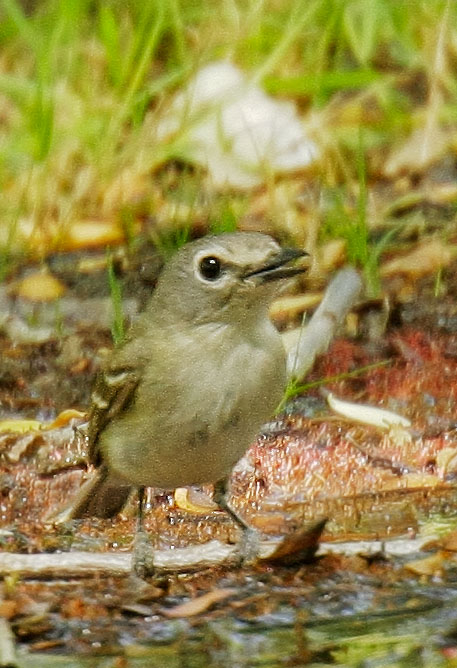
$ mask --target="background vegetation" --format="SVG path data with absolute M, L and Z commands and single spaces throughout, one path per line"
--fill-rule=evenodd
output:
M 335 239 L 344 239 L 344 256 L 365 269 L 371 292 L 379 291 L 378 259 L 395 237 L 397 244 L 430 231 L 430 220 L 417 205 L 431 199 L 446 209 L 431 231 L 447 244 L 454 231 L 456 194 L 454 183 L 457 141 L 457 4 L 451 0 L 224 0 L 205 2 L 177 0 L 138 0 L 97 2 L 93 0 L 0 0 L 0 241 L 4 274 L 13 255 L 23 252 L 43 258 L 51 249 L 76 247 L 105 229 L 108 243 L 117 237 L 110 225 L 117 225 L 131 242 L 141 221 L 154 219 L 158 232 L 170 227 L 178 243 L 189 235 L 175 230 L 196 226 L 226 228 L 254 219 L 314 251 L 316 246 Z M 275 96 L 296 102 L 323 154 L 315 173 L 269 183 L 261 192 L 221 194 L 202 184 L 202 173 L 191 169 L 175 173 L 182 148 L 179 135 L 171 144 L 156 139 L 157 120 L 174 92 L 203 64 L 228 57 Z M 429 167 L 440 164 L 439 188 L 430 197 Z M 323 270 L 333 263 L 317 256 Z M 74 223 L 89 226 L 72 233 Z

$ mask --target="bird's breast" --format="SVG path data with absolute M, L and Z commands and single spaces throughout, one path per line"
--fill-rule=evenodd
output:
M 215 481 L 227 475 L 252 442 L 263 424 L 271 417 L 281 398 L 285 382 L 285 355 L 279 335 L 271 326 L 259 335 L 249 338 L 237 336 L 222 329 L 208 332 L 192 342 L 182 339 L 179 351 L 175 343 L 175 354 L 168 358 L 165 354 L 156 368 L 151 363 L 146 369 L 130 414 L 116 424 L 111 425 L 104 436 L 102 446 L 111 466 L 134 484 L 166 488 Z

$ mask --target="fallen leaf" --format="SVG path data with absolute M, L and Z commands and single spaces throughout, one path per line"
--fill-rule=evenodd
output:
M 440 551 L 431 556 L 410 562 L 405 565 L 405 568 L 417 575 L 433 576 L 442 574 L 443 566 L 445 559 L 444 553 Z
M 213 502 L 210 498 L 203 494 L 199 493 L 195 490 L 186 487 L 176 488 L 174 495 L 174 500 L 177 507 L 188 512 L 203 514 L 207 514 L 212 511 L 218 509 L 217 504 Z
M 386 277 L 398 274 L 405 274 L 413 278 L 417 278 L 421 276 L 434 273 L 440 269 L 449 265 L 457 253 L 457 247 L 437 239 L 429 239 L 416 247 L 410 253 L 393 259 L 383 264 L 380 269 L 381 276 Z
M 350 420 L 364 424 L 370 425 L 384 429 L 390 429 L 394 426 L 398 426 L 406 428 L 411 427 L 411 422 L 406 418 L 391 411 L 371 406 L 344 401 L 336 398 L 330 391 L 327 396 L 327 400 L 330 407 L 334 412 Z
M 48 424 L 43 424 L 42 427 L 43 429 L 48 430 L 56 429 L 67 425 L 72 419 L 79 419 L 83 420 L 87 418 L 87 414 L 83 412 L 79 411 L 75 409 L 67 409 L 58 414 L 53 422 Z
M 62 282 L 47 271 L 40 271 L 29 275 L 14 285 L 12 292 L 18 297 L 35 302 L 48 302 L 53 301 L 63 296 L 66 290 L 65 286 Z
M 42 430 L 30 430 L 18 437 L 15 444 L 8 450 L 7 455 L 8 460 L 13 463 L 17 463 L 23 457 L 33 448 L 37 448 L 42 442 L 42 437 L 37 432 Z
M 279 317 L 283 318 L 288 317 L 293 317 L 319 304 L 324 294 L 320 292 L 318 293 L 310 293 L 283 297 L 274 301 L 270 308 L 270 316 L 274 318 Z
M 17 602 L 14 600 L 2 600 L 0 603 L 0 617 L 7 619 L 10 619 L 17 615 L 18 607 Z
M 457 198 L 457 184 L 453 182 L 448 182 L 446 183 L 431 183 L 427 185 L 425 192 L 426 200 L 434 204 L 441 205 L 454 204 Z
M 450 473 L 455 473 L 457 470 L 457 449 L 454 447 L 445 447 L 437 454 L 436 459 L 436 464 L 438 471 L 439 476 L 443 478 Z
M 416 128 L 410 136 L 403 144 L 396 148 L 386 162 L 383 170 L 385 175 L 392 178 L 402 172 L 422 172 L 430 165 L 437 161 L 450 147 L 452 135 L 448 132 L 442 131 L 439 127 L 435 126 L 432 128 L 422 127 Z
M 250 517 L 250 525 L 254 528 L 262 532 L 272 534 L 280 535 L 286 533 L 289 522 L 289 518 L 284 513 L 264 512 L 258 511 Z
M 32 643 L 28 645 L 29 651 L 34 652 L 45 652 L 63 646 L 66 642 L 62 639 L 53 639 L 51 640 L 44 640 Z
M 444 550 L 447 550 L 453 552 L 457 552 L 457 530 L 454 530 L 444 537 L 442 544 Z
M 18 420 L 12 419 L 8 419 L 0 421 L 0 432 L 8 432 L 22 434 L 32 431 L 41 431 L 43 425 L 40 421 L 31 419 Z
M 51 430 L 65 426 L 73 419 L 84 419 L 87 417 L 86 413 L 81 412 L 74 409 L 68 409 L 63 411 L 57 416 L 53 422 L 49 423 L 44 423 L 40 421 L 31 419 L 7 419 L 0 421 L 0 432 L 24 434 L 28 432 L 36 432 L 44 430 Z
M 213 605 L 227 598 L 236 594 L 237 590 L 233 588 L 228 588 L 224 589 L 217 589 L 179 605 L 176 606 L 170 609 L 162 609 L 162 614 L 169 618 L 189 617 L 197 615 L 204 612 Z
M 273 552 L 267 556 L 259 558 L 260 561 L 284 565 L 293 565 L 310 561 L 314 557 L 319 545 L 319 539 L 327 522 L 327 519 L 322 519 L 291 534 L 284 537 Z
M 68 227 L 65 237 L 59 247 L 63 250 L 75 250 L 83 248 L 113 244 L 118 244 L 124 242 L 124 231 L 114 222 L 109 222 L 92 220 L 94 221 L 79 221 L 75 222 Z
M 346 257 L 346 241 L 341 239 L 334 239 L 321 246 L 318 251 L 320 269 L 324 272 L 330 272 L 343 264 Z
M 150 616 L 152 611 L 150 606 L 144 604 L 138 603 L 128 603 L 122 606 L 122 610 L 129 613 L 145 617 Z

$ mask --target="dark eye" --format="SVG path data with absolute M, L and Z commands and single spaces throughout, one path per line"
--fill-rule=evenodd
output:
M 213 256 L 209 256 L 203 258 L 200 262 L 199 268 L 202 276 L 204 278 L 211 281 L 215 280 L 219 278 L 222 272 L 221 263 L 219 259 Z

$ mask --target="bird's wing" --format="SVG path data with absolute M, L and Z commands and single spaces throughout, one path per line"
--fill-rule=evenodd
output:
M 92 403 L 89 414 L 89 428 L 88 432 L 89 444 L 89 454 L 91 462 L 98 466 L 101 462 L 100 454 L 97 444 L 100 435 L 108 423 L 128 407 L 134 397 L 140 378 L 136 369 L 128 366 L 112 364 L 98 375 L 92 395 Z

